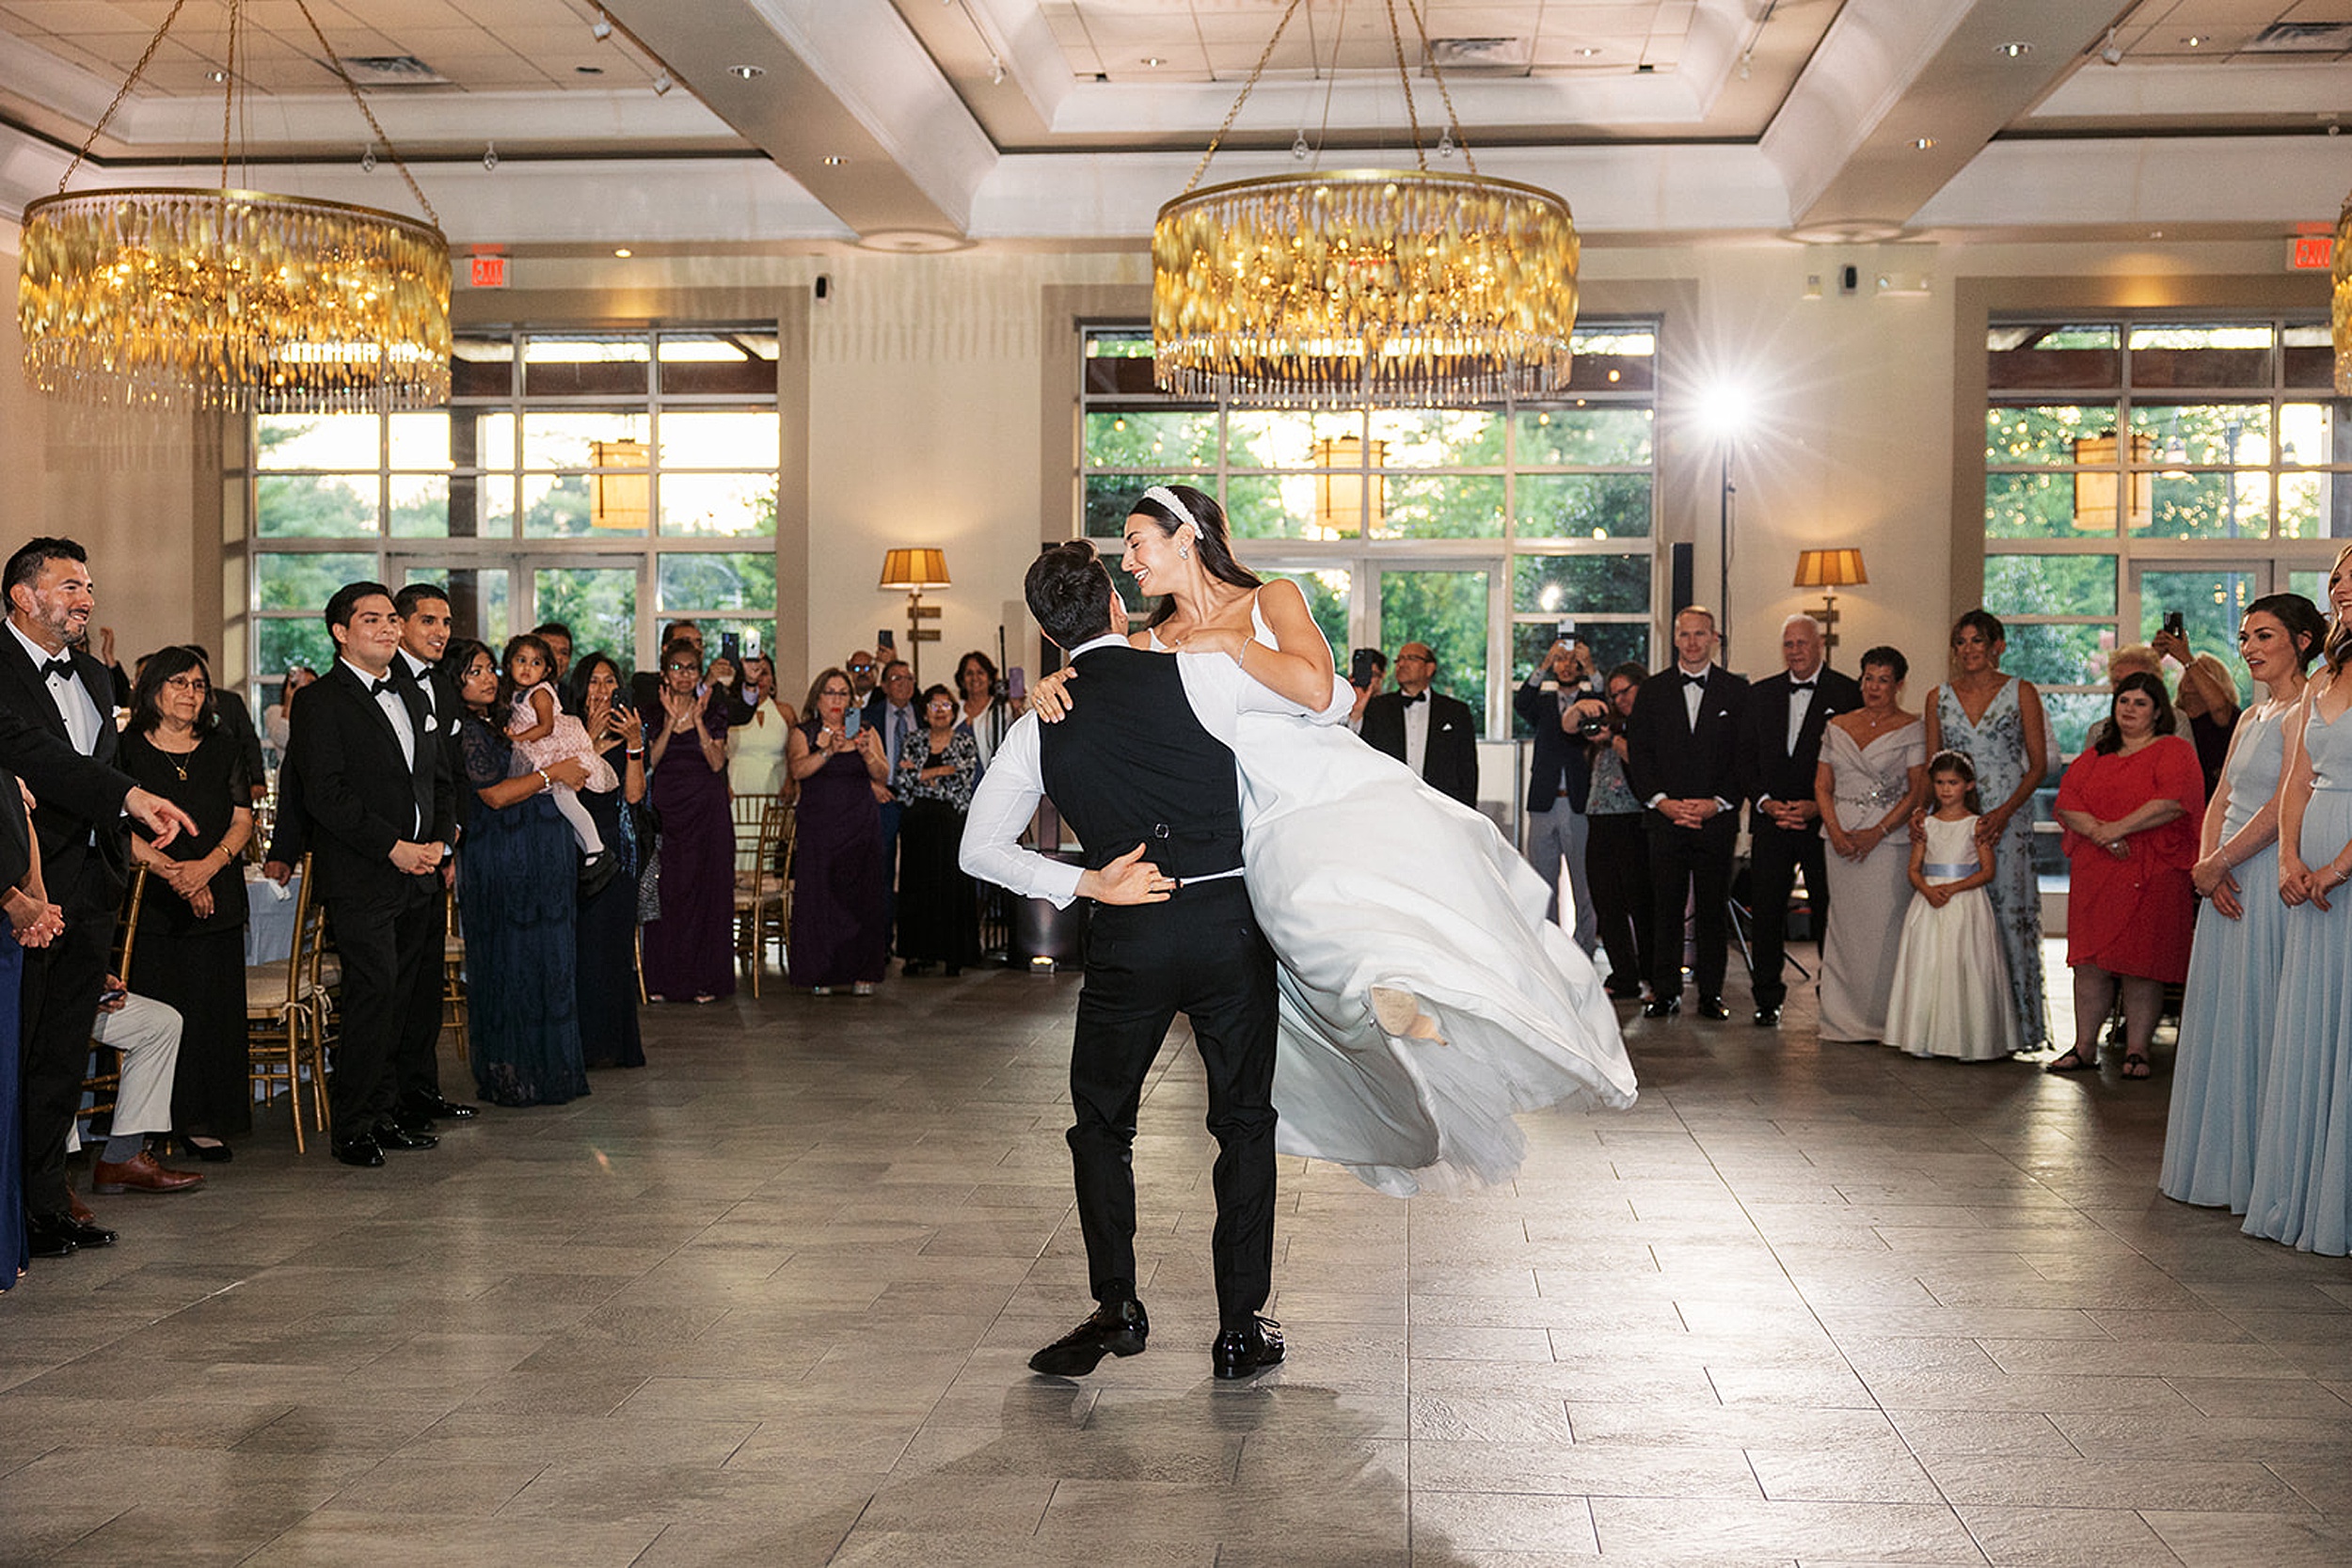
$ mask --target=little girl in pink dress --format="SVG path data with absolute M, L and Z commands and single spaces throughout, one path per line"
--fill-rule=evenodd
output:
M 512 639 L 505 651 L 503 689 L 512 691 L 507 734 L 514 749 L 509 776 L 516 777 L 540 771 L 563 760 L 578 760 L 588 768 L 587 787 L 601 792 L 617 788 L 618 779 L 611 766 L 598 754 L 580 720 L 563 711 L 552 689 L 553 656 L 542 639 L 528 634 Z M 572 786 L 549 782 L 548 798 L 569 824 L 592 871 L 597 866 L 606 850 L 595 821 Z

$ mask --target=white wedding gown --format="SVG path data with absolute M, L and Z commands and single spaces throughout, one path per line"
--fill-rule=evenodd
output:
M 1613 1008 L 1586 956 L 1545 914 L 1549 890 L 1486 816 L 1431 789 L 1406 768 L 1347 730 L 1274 715 L 1244 715 L 1234 742 L 1243 793 L 1244 858 L 1254 911 L 1279 961 L 1280 1031 L 1274 1089 L 1279 1150 L 1338 1163 L 1376 1190 L 1395 1196 L 1505 1181 L 1518 1170 L 1526 1146 L 1512 1115 L 1559 1104 L 1626 1108 L 1637 1092 Z M 1444 1041 L 1385 1035 L 1373 1015 L 1374 986 L 1413 992 Z M 1276 641 L 1259 619 L 1259 640 Z

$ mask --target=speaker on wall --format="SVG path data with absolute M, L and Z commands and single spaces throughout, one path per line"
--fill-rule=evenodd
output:
M 1694 601 L 1694 546 L 1685 542 L 1670 545 L 1670 612 L 1676 614 Z

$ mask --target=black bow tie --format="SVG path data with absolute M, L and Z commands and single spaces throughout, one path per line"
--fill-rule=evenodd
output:
M 1685 673 L 1683 678 L 1687 686 L 1704 688 L 1707 684 L 1707 676 L 1703 674 L 1699 675 L 1692 675 Z
M 1817 680 L 1795 681 L 1791 680 L 1789 688 L 1790 691 L 1810 691 L 1816 689 Z
M 1408 694 L 1400 693 L 1401 699 L 1405 705 L 1409 705 L 1425 702 L 1428 694 L 1424 691 L 1420 693 Z
M 40 673 L 43 680 L 56 677 L 74 678 L 74 670 L 70 657 L 55 657 L 44 661 L 40 668 Z
M 373 697 L 377 697 L 389 692 L 396 691 L 397 688 L 394 680 L 388 676 L 373 680 L 369 685 L 369 694 Z

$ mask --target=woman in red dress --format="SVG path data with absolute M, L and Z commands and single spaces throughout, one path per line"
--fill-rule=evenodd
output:
M 2201 769 L 2193 745 L 2177 736 L 2171 703 L 2158 677 L 2139 672 L 2119 682 L 2112 700 L 2111 722 L 2066 771 L 2055 805 L 2072 868 L 2068 944 L 2074 981 L 2076 1043 L 2047 1070 L 2068 1072 L 2096 1069 L 2097 1038 L 2121 983 L 2126 1026 L 2122 1077 L 2145 1079 L 2151 1075 L 2148 1052 L 2166 984 L 2185 980 L 2194 927 L 2193 867 L 2203 796 Z

